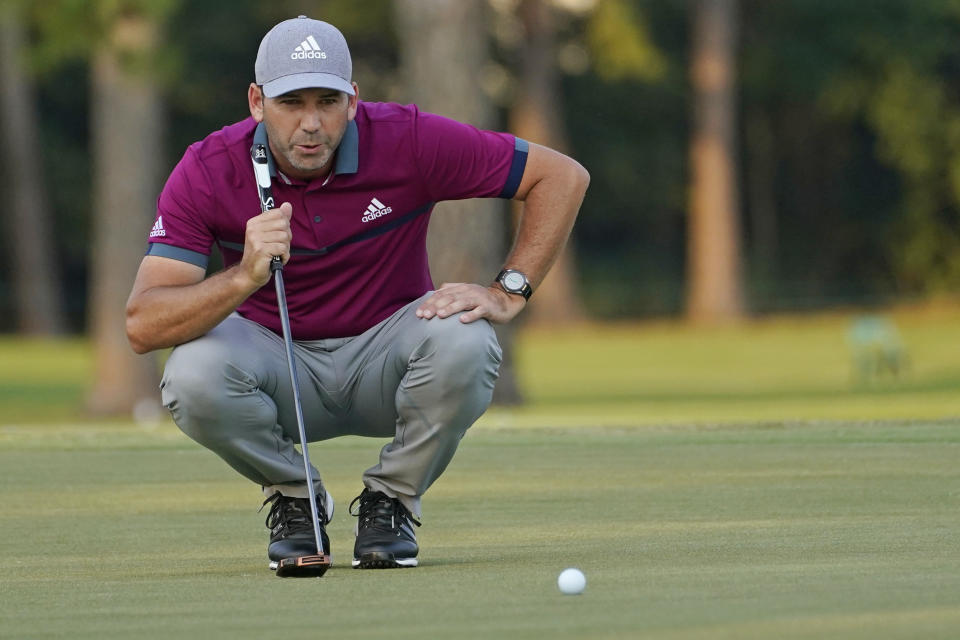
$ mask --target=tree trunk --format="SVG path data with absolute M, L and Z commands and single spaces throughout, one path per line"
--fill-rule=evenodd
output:
M 734 89 L 735 79 L 736 0 L 697 0 L 693 4 L 693 26 L 691 70 L 694 109 L 690 155 L 692 178 L 687 254 L 688 268 L 687 314 L 690 319 L 699 322 L 722 322 L 741 318 L 744 312 L 736 158 Z
M 53 335 L 65 333 L 66 324 L 63 312 L 62 292 L 57 265 L 51 209 L 44 185 L 45 173 L 39 153 L 41 149 L 34 84 L 25 70 L 25 28 L 16 4 L 0 7 L 0 115 L 5 152 L 3 163 L 10 200 L 4 216 L 8 241 L 9 272 L 14 294 L 18 332 L 36 335 Z
M 494 127 L 495 115 L 492 103 L 482 91 L 479 80 L 489 56 L 484 2 L 477 0 L 395 0 L 394 7 L 400 47 L 401 70 L 409 93 L 407 97 L 425 111 L 447 116 L 483 128 Z M 438 205 L 432 215 L 428 237 L 431 272 L 437 285 L 447 282 L 472 282 L 488 284 L 493 281 L 505 257 L 508 232 L 507 217 L 503 203 L 494 199 L 446 202 Z M 513 325 L 500 325 L 495 328 L 505 355 L 493 400 L 502 404 L 519 403 L 520 395 L 512 363 Z
M 92 62 L 92 115 L 91 132 L 94 182 L 89 319 L 95 352 L 95 376 L 88 402 L 89 409 L 98 414 L 129 414 L 133 409 L 159 412 L 158 370 L 155 357 L 134 355 L 125 336 L 125 304 L 138 266 L 144 254 L 147 236 L 155 210 L 162 142 L 161 107 L 158 88 L 146 72 L 135 72 L 127 62 L 148 60 L 156 48 L 156 27 L 141 15 L 126 14 L 113 24 L 106 43 L 96 53 Z
M 770 118 L 762 108 L 755 108 L 748 113 L 745 131 L 747 165 L 745 190 L 748 201 L 751 245 L 750 255 L 754 282 L 753 290 L 758 293 L 761 303 L 768 304 L 774 299 L 778 277 L 779 236 L 775 187 L 777 159 L 773 126 Z
M 518 7 L 518 13 L 524 27 L 525 37 L 521 47 L 522 64 L 517 96 L 510 110 L 510 128 L 518 137 L 567 153 L 569 147 L 561 113 L 559 81 L 555 61 L 555 28 L 551 6 L 542 0 L 523 0 Z M 574 247 L 571 239 L 558 258 L 545 280 L 540 284 L 525 311 L 525 322 L 531 325 L 567 325 L 585 321 L 586 314 L 577 291 Z M 514 220 L 518 219 L 522 211 L 522 203 L 514 203 Z

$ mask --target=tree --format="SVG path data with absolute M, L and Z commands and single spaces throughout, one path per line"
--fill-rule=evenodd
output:
M 52 335 L 65 333 L 66 327 L 62 302 L 63 298 L 52 234 L 52 213 L 44 183 L 46 175 L 40 157 L 42 146 L 37 114 L 36 92 L 33 79 L 26 69 L 25 15 L 19 2 L 8 2 L 0 6 L 0 108 L 4 148 L 13 151 L 5 154 L 3 163 L 12 200 L 5 216 L 8 241 L 9 271 L 14 291 L 18 332 L 37 335 Z
M 956 42 L 960 29 L 960 8 L 954 3 L 901 3 L 881 2 L 865 17 L 853 6 L 845 13 L 839 9 L 834 17 L 843 28 L 843 52 L 821 92 L 821 102 L 830 117 L 841 119 L 847 127 L 859 120 L 875 135 L 875 158 L 895 170 L 900 184 L 896 219 L 886 225 L 885 241 L 889 266 L 902 293 L 955 293 L 960 287 L 960 103 L 956 90 Z M 879 228 L 876 211 L 871 211 L 870 227 Z
M 129 415 L 134 409 L 159 413 L 158 370 L 156 355 L 138 356 L 130 349 L 125 332 L 125 305 L 138 265 L 142 257 L 160 183 L 159 164 L 162 158 L 163 124 L 160 90 L 176 56 L 169 51 L 161 56 L 160 35 L 163 26 L 177 7 L 178 0 L 99 0 L 83 3 L 72 0 L 51 0 L 42 7 L 35 7 L 34 15 L 41 37 L 36 55 L 49 69 L 73 57 L 90 63 L 90 122 L 93 214 L 91 220 L 87 314 L 94 350 L 94 371 L 86 408 L 98 415 Z
M 556 61 L 555 24 L 552 6 L 543 0 L 522 0 L 516 8 L 525 34 L 520 47 L 521 70 L 519 76 L 517 95 L 510 108 L 510 130 L 524 139 L 567 153 L 569 149 L 560 106 L 561 95 Z M 572 237 L 532 299 L 525 315 L 525 322 L 534 325 L 560 325 L 584 321 L 586 314 L 577 292 L 576 279 L 575 253 Z M 522 204 L 515 203 L 515 219 L 522 210 Z
M 124 315 L 125 303 L 144 249 L 146 232 L 155 210 L 155 197 L 159 187 L 161 153 L 163 133 L 159 84 L 149 64 L 159 53 L 159 19 L 134 5 L 107 17 L 104 37 L 93 51 L 91 121 L 94 171 L 89 322 L 95 349 L 95 369 L 92 389 L 88 398 L 88 407 L 97 414 L 129 414 L 137 405 L 159 408 L 156 357 L 134 355 L 126 340 Z
M 735 78 L 736 0 L 696 0 L 692 5 L 692 30 L 691 79 L 693 91 L 693 117 L 690 147 L 691 177 L 691 194 L 687 252 L 688 269 L 687 315 L 693 321 L 710 322 L 736 320 L 745 312 L 740 249 L 739 196 L 737 187 L 736 134 L 734 96 Z
M 495 125 L 492 103 L 482 91 L 478 80 L 488 59 L 486 19 L 483 3 L 458 0 L 396 0 L 394 5 L 397 30 L 400 42 L 401 70 L 412 98 L 424 110 L 468 122 L 483 129 Z M 439 204 L 432 215 L 428 240 L 431 271 L 437 284 L 444 282 L 492 282 L 506 253 L 506 216 L 502 204 L 495 199 L 448 202 Z M 519 397 L 511 356 L 514 330 L 512 325 L 496 326 L 504 357 L 494 398 L 499 403 L 518 403 Z

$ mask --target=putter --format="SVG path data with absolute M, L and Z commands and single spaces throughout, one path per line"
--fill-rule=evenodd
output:
M 274 256 L 271 262 L 271 270 L 273 274 L 282 328 L 283 337 L 292 389 L 308 492 L 317 554 L 281 559 L 276 568 L 276 576 L 281 577 L 321 577 L 331 565 L 332 559 L 323 547 L 320 534 L 318 511 L 310 463 L 291 333 L 284 283 L 282 274 L 283 264 L 280 256 Z M 276 205 L 272 194 L 269 167 L 269 152 L 265 127 L 261 122 L 255 132 L 251 153 L 262 213 L 272 209 Z

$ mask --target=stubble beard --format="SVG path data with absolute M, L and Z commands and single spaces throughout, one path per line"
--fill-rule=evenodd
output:
M 297 171 L 308 173 L 318 171 L 326 167 L 331 160 L 334 153 L 327 142 L 312 142 L 308 143 L 300 142 L 290 144 L 283 154 L 287 162 Z M 324 144 L 326 147 L 326 151 L 319 155 L 300 159 L 295 144 Z
M 269 123 L 265 121 L 268 137 L 288 165 L 297 172 L 304 174 L 319 173 L 323 169 L 328 166 L 332 159 L 340 139 L 334 143 L 328 135 L 318 135 L 314 137 L 305 137 L 297 134 L 288 142 L 282 143 L 279 136 Z M 319 155 L 308 157 L 302 157 L 295 146 L 300 145 L 316 145 L 319 144 L 324 145 L 325 151 Z

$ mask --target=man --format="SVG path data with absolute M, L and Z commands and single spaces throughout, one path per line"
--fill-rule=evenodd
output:
M 363 490 L 350 506 L 358 521 L 352 566 L 362 568 L 410 567 L 418 564 L 416 535 L 422 495 L 448 465 L 464 433 L 489 405 L 501 355 L 491 323 L 505 323 L 517 316 L 568 238 L 590 177 L 573 159 L 506 134 L 484 131 L 403 105 L 361 102 L 346 41 L 334 26 L 302 16 L 276 24 L 261 42 L 248 95 L 251 118 L 225 128 L 188 148 L 160 194 L 157 217 L 127 307 L 127 337 L 137 353 L 173 346 L 161 384 L 162 398 L 180 429 L 262 488 L 271 507 L 268 517 L 270 561 L 315 553 L 308 491 L 316 492 L 323 545 L 330 551 L 324 527 L 333 515 L 333 501 L 314 470 L 315 486 L 307 488 L 302 459 L 293 444 L 299 440 L 274 289 L 269 287 L 271 258 L 282 258 L 308 440 L 317 441 L 348 434 L 390 438 L 377 463 L 363 474 Z M 425 241 L 429 212 L 438 200 L 501 196 L 526 202 L 516 242 L 493 284 L 445 284 L 435 291 L 428 270 Z M 261 214 L 249 152 L 258 122 L 265 127 L 272 156 L 273 194 L 280 206 Z M 214 242 L 223 251 L 225 270 L 205 278 L 208 256 Z

